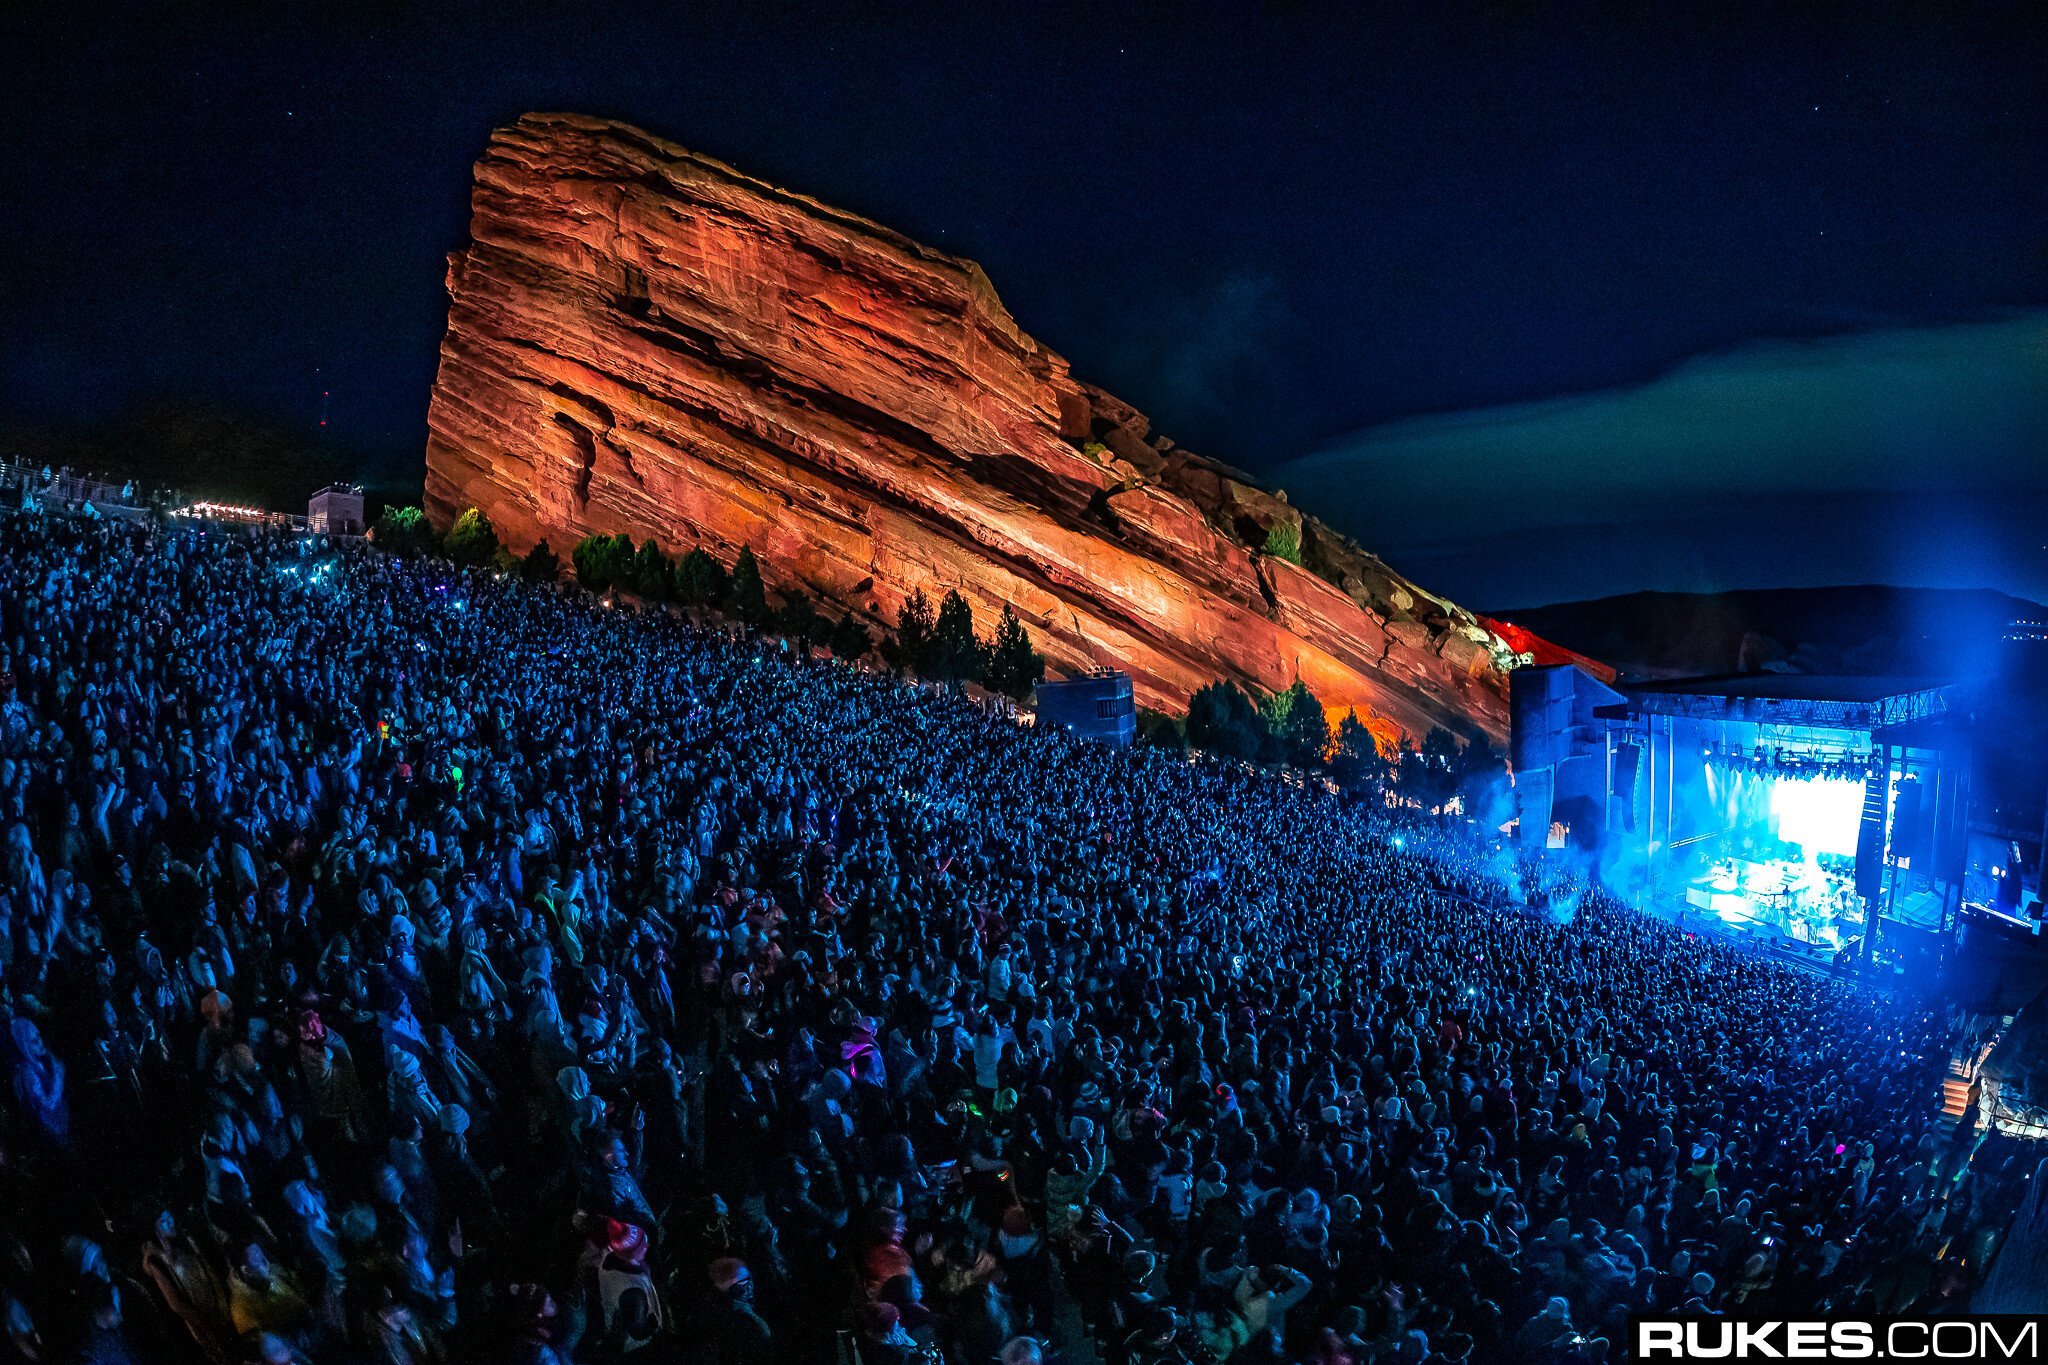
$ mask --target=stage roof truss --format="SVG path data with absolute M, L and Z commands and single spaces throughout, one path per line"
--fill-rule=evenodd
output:
M 1796 726 L 1829 730 L 1869 732 L 1936 719 L 1949 712 L 1946 686 L 1926 686 L 1875 697 L 1781 696 L 1764 695 L 1753 683 L 1740 693 L 1648 688 L 1631 692 L 1624 704 L 1599 707 L 1595 714 L 1611 720 L 1656 715 L 1707 722 L 1735 722 L 1774 726 Z

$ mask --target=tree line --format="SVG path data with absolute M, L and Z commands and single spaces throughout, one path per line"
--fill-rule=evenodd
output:
M 1459 800 L 1468 813 L 1479 807 L 1481 795 L 1506 779 L 1504 755 L 1482 738 L 1463 743 L 1448 729 L 1434 726 L 1419 746 L 1404 738 L 1391 757 L 1353 709 L 1331 728 L 1324 705 L 1303 681 L 1260 701 L 1231 682 L 1217 681 L 1194 693 L 1185 720 L 1149 713 L 1140 728 L 1140 742 L 1175 748 L 1192 748 L 1245 762 L 1287 765 L 1327 776 L 1343 790 L 1402 801 L 1436 812 Z
M 947 592 L 935 608 L 923 590 L 914 590 L 899 612 L 894 631 L 877 641 L 865 623 L 850 611 L 829 617 L 800 589 L 783 590 L 779 605 L 772 605 L 753 549 L 743 546 L 729 567 L 700 546 L 672 559 L 651 537 L 636 547 L 629 535 L 594 533 L 572 547 L 568 566 L 578 584 L 593 593 L 626 592 L 647 603 L 719 612 L 751 629 L 777 634 L 807 650 L 821 646 L 842 660 L 856 661 L 876 649 L 890 666 L 928 680 L 958 686 L 970 683 L 1025 701 L 1044 674 L 1045 657 L 1032 648 L 1028 632 L 1012 607 L 1005 603 L 993 633 L 985 639 L 976 634 L 971 606 L 957 590 Z M 441 553 L 461 565 L 492 568 L 537 583 L 557 581 L 564 569 L 545 537 L 521 559 L 501 544 L 486 512 L 467 508 L 438 538 L 419 507 L 386 508 L 371 536 L 379 546 L 401 553 Z
M 891 668 L 954 687 L 972 683 L 1022 701 L 1043 678 L 1045 662 L 1013 608 L 1005 604 L 993 633 L 984 639 L 976 632 L 970 603 L 955 589 L 934 605 L 922 589 L 914 590 L 899 610 L 894 628 L 879 640 L 851 611 L 829 618 L 802 590 L 784 590 L 779 605 L 771 605 L 755 553 L 743 546 L 729 567 L 700 546 L 671 559 L 651 537 L 636 547 L 628 535 L 596 533 L 572 547 L 569 568 L 577 582 L 592 593 L 627 592 L 647 603 L 722 613 L 751 629 L 778 634 L 807 650 L 818 646 L 849 662 L 876 651 Z M 1203 751 L 1246 762 L 1287 765 L 1327 775 L 1346 791 L 1375 793 L 1439 811 L 1462 795 L 1472 810 L 1479 788 L 1503 779 L 1506 765 L 1498 751 L 1480 739 L 1462 745 L 1447 729 L 1433 728 L 1419 747 L 1407 741 L 1389 758 L 1354 710 L 1331 729 L 1322 703 L 1302 681 L 1261 701 L 1230 682 L 1219 680 L 1194 693 L 1185 720 L 1147 713 L 1140 728 L 1140 742 Z M 502 546 L 486 513 L 470 507 L 438 538 L 419 507 L 386 507 L 371 535 L 379 546 L 402 553 L 440 553 L 465 566 L 494 568 L 536 583 L 557 581 L 564 566 L 545 538 L 520 558 Z

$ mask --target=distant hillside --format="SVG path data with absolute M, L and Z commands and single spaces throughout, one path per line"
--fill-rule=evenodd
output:
M 1802 589 L 1749 590 L 1717 594 L 1650 592 L 1488 613 L 1578 652 L 1614 665 L 1625 680 L 1763 670 L 1811 673 L 1955 675 L 1979 671 L 2006 625 L 2017 619 L 2048 620 L 2048 607 L 1992 590 L 1909 589 L 1866 585 Z
M 302 511 L 310 494 L 326 484 L 343 481 L 363 484 L 374 511 L 385 501 L 418 502 L 423 474 L 415 461 L 367 454 L 333 443 L 309 439 L 258 416 L 196 400 L 162 399 L 145 403 L 108 421 L 89 426 L 63 427 L 0 415 L 0 458 L 32 465 L 67 466 L 78 472 L 118 480 L 132 478 L 194 498 L 256 505 L 283 511 Z

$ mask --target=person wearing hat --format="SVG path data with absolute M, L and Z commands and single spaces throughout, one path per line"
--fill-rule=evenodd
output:
M 422 1126 L 438 1126 L 442 1103 L 428 1081 L 419 1056 L 410 1049 L 387 1044 L 386 1053 L 387 1083 L 387 1109 L 394 1119 L 413 1118 Z
M 471 1118 L 462 1105 L 450 1103 L 442 1107 L 436 1129 L 429 1139 L 429 1165 L 449 1211 L 460 1221 L 464 1239 L 482 1247 L 492 1245 L 498 1240 L 499 1215 L 489 1180 L 473 1154 L 470 1142 Z
M 590 1273 L 589 1294 L 598 1311 L 596 1315 L 600 1338 L 597 1353 L 602 1360 L 622 1360 L 649 1346 L 666 1325 L 662 1301 L 647 1264 L 648 1238 L 643 1227 L 609 1218 L 601 1221 L 602 1246 Z
M 708 1268 L 709 1289 L 699 1305 L 688 1332 L 707 1360 L 722 1365 L 771 1365 L 775 1357 L 773 1332 L 752 1305 L 753 1281 L 745 1260 L 729 1255 L 713 1261 Z
M 344 1040 L 329 1032 L 320 1014 L 309 1009 L 300 1014 L 297 1031 L 299 1044 L 293 1064 L 316 1124 L 323 1130 L 321 1136 L 349 1147 L 363 1142 L 366 1134 L 365 1102 L 352 1057 Z
M 860 1305 L 855 1314 L 856 1324 L 857 1358 L 859 1365 L 923 1365 L 929 1358 L 918 1342 L 903 1328 L 900 1311 L 891 1303 L 869 1302 Z

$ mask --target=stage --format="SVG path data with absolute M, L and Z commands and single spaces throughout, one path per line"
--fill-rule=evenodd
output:
M 1609 885 L 1632 889 L 1638 903 L 1716 920 L 1727 929 L 1814 957 L 1862 957 L 1892 949 L 1918 954 L 1953 930 L 1961 910 L 1969 772 L 1968 754 L 1950 714 L 1950 686 L 1920 680 L 1753 675 L 1609 687 L 1573 669 L 1518 670 L 1511 678 L 1516 797 L 1521 829 L 1546 829 L 1549 843 L 1568 842 L 1596 861 Z
M 1683 895 L 1688 907 L 1717 916 L 1730 924 L 1769 930 L 1832 953 L 1861 934 L 1865 917 L 1853 889 L 1853 867 L 1830 867 L 1819 861 L 1776 859 L 1761 861 L 1723 857 L 1688 879 Z

